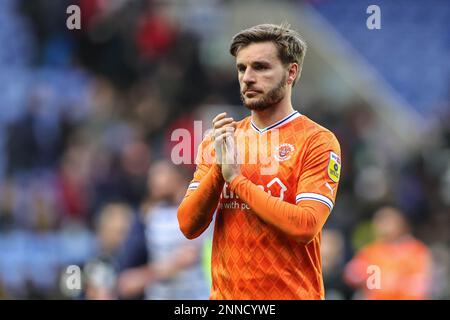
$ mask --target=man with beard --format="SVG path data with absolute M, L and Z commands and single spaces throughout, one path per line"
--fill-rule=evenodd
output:
M 292 88 L 300 74 L 307 46 L 299 34 L 285 25 L 262 24 L 242 31 L 233 37 L 230 52 L 235 58 L 243 104 L 251 111 L 251 116 L 237 122 L 223 113 L 216 116 L 213 121 L 213 132 L 205 137 L 199 148 L 197 159 L 197 169 L 178 211 L 178 219 L 181 231 L 189 239 L 196 238 L 207 228 L 216 212 L 212 254 L 212 280 L 211 299 L 324 299 L 324 293 L 320 249 L 321 231 L 334 205 L 341 167 L 339 142 L 330 131 L 293 109 L 291 101 Z

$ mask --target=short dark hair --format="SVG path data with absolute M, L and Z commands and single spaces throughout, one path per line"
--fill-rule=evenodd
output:
M 241 31 L 233 37 L 230 47 L 230 52 L 235 58 L 239 50 L 253 43 L 268 42 L 273 42 L 278 50 L 278 57 L 284 65 L 291 63 L 297 63 L 299 66 L 299 70 L 297 78 L 299 78 L 302 68 L 303 62 L 307 49 L 307 45 L 304 39 L 300 35 L 299 33 L 291 29 L 289 24 L 285 23 L 280 25 L 270 24 L 260 24 Z M 294 85 L 296 80 L 295 78 Z

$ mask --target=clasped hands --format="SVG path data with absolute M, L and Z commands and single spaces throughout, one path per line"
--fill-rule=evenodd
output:
M 225 112 L 216 116 L 212 121 L 213 127 L 213 132 L 214 146 L 217 164 L 221 167 L 222 176 L 226 182 L 231 182 L 234 178 L 240 174 L 240 167 L 237 160 L 237 150 L 235 137 L 236 127 L 237 123 L 231 117 L 227 117 Z

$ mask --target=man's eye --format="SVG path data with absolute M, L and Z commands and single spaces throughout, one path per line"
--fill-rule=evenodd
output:
M 263 70 L 267 69 L 267 67 L 263 65 L 257 65 L 253 68 L 256 70 Z

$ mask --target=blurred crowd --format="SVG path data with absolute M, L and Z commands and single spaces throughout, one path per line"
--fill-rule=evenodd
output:
M 226 111 L 238 118 L 248 114 L 239 101 L 239 89 L 234 70 L 206 65 L 200 49 L 204 34 L 183 28 L 167 12 L 163 2 L 82 0 L 74 1 L 21 1 L 5 0 L 0 16 L 0 26 L 7 26 L 12 34 L 18 33 L 15 45 L 0 48 L 0 65 L 5 96 L 0 101 L 0 299 L 207 299 L 209 294 L 209 257 L 211 230 L 195 241 L 187 241 L 178 230 L 176 211 L 195 168 L 194 164 L 174 165 L 171 160 L 171 132 L 178 127 L 193 132 L 193 120 L 202 120 L 204 131 L 215 114 Z M 441 116 L 427 132 L 431 137 L 426 144 L 406 154 L 389 154 L 383 147 L 389 135 L 377 131 L 379 120 L 368 104 L 356 98 L 343 106 L 319 98 L 309 104 L 298 107 L 299 111 L 333 131 L 341 142 L 343 167 L 337 202 L 323 233 L 323 264 L 327 299 L 407 298 L 450 299 L 450 112 Z M 373 297 L 364 284 L 366 265 L 378 265 L 389 274 L 380 276 L 390 278 L 389 293 Z M 65 287 L 64 274 L 68 265 L 80 265 L 83 275 L 81 291 L 71 291 Z M 76 2 L 81 8 L 83 29 L 71 31 L 65 29 L 66 7 Z M 416 259 L 423 263 L 415 270 L 404 271 Z M 411 288 L 405 296 L 400 288 Z M 193 159 L 196 144 L 191 141 Z M 25 55 L 21 48 L 28 48 Z

